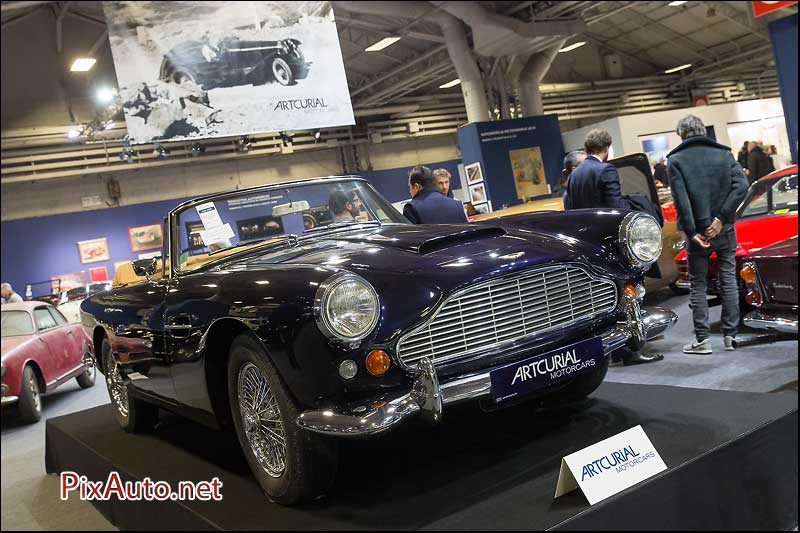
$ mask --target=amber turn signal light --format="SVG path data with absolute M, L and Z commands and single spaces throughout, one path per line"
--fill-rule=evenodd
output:
M 389 356 L 384 350 L 373 350 L 366 356 L 365 364 L 367 371 L 374 376 L 383 376 L 389 369 L 391 361 Z
M 624 288 L 623 293 L 631 297 L 636 298 L 637 294 L 636 287 L 632 285 L 626 285 Z
M 746 264 L 740 271 L 740 276 L 745 282 L 749 283 L 753 283 L 756 279 L 756 272 L 754 266 L 751 264 Z

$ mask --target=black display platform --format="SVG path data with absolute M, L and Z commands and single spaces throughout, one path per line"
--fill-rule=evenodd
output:
M 46 463 L 49 474 L 73 469 L 93 480 L 104 480 L 113 468 L 126 480 L 148 478 L 170 482 L 174 488 L 180 480 L 209 480 L 216 476 L 223 480 L 223 502 L 94 502 L 99 511 L 121 529 L 255 529 L 262 530 L 451 529 L 460 530 L 529 529 L 791 529 L 798 521 L 798 393 L 758 394 L 670 387 L 606 383 L 583 405 L 537 412 L 528 404 L 486 414 L 471 403 L 446 409 L 443 422 L 434 428 L 415 423 L 374 441 L 342 441 L 339 474 L 329 497 L 301 507 L 284 507 L 268 503 L 252 477 L 233 434 L 215 432 L 168 414 L 152 435 L 130 435 L 117 428 L 110 404 L 46 421 Z M 561 457 L 640 423 L 668 466 L 667 471 L 591 507 L 578 491 L 553 500 Z

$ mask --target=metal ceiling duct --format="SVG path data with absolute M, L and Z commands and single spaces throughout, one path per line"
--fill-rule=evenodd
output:
M 519 94 L 522 114 L 524 116 L 532 116 L 541 115 L 545 112 L 542 100 L 540 84 L 544 76 L 549 69 L 558 52 L 563 46 L 566 41 L 564 38 L 548 49 L 536 54 L 530 55 L 519 73 L 517 84 L 517 89 Z
M 488 107 L 482 77 L 476 61 L 472 54 L 463 23 L 456 17 L 444 11 L 436 10 L 431 3 L 416 1 L 383 1 L 379 2 L 359 1 L 334 1 L 334 7 L 350 12 L 411 19 L 427 18 L 439 25 L 445 38 L 448 53 L 461 82 L 461 88 L 469 122 L 485 121 L 489 119 Z

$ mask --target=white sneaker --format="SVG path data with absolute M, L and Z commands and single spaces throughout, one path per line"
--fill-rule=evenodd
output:
M 683 346 L 683 352 L 689 354 L 711 354 L 712 352 L 710 341 L 710 339 L 706 339 L 702 341 L 696 341 L 692 343 Z
M 732 336 L 725 336 L 724 339 L 724 350 L 727 351 L 734 351 L 737 347 L 736 342 L 736 338 Z

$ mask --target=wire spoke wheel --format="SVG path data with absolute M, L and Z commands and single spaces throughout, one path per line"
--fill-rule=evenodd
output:
M 239 409 L 242 421 L 242 426 L 252 451 L 261 466 L 268 475 L 275 478 L 280 477 L 286 469 L 287 451 L 284 429 L 276 399 L 269 386 L 265 376 L 255 364 L 247 363 L 238 372 L 238 393 Z
M 83 358 L 83 363 L 85 370 L 86 374 L 90 379 L 94 380 L 96 372 L 96 366 L 94 357 L 86 353 Z
M 123 417 L 127 417 L 129 409 L 127 388 L 119 371 L 119 366 L 110 353 L 105 357 L 106 363 L 106 382 L 110 397 L 115 407 Z

